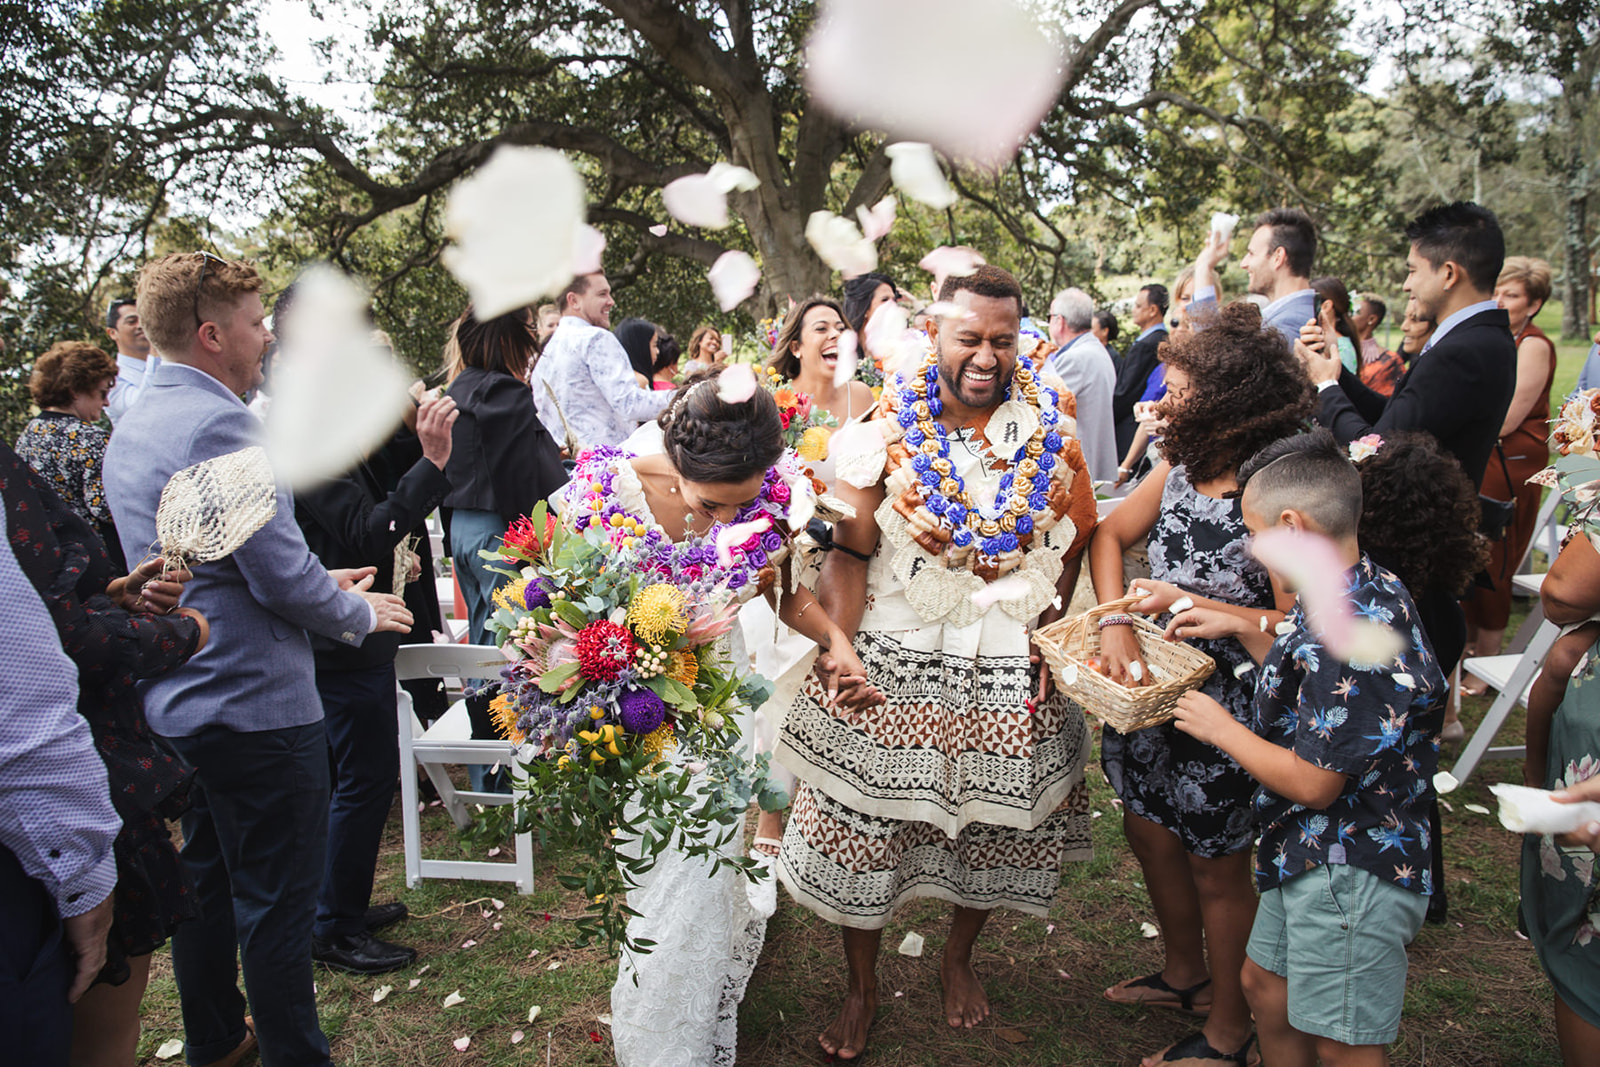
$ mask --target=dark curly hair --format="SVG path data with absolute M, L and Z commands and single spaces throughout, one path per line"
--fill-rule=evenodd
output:
M 783 427 L 775 400 L 767 389 L 757 387 L 751 399 L 738 403 L 727 403 L 718 396 L 719 370 L 705 369 L 688 376 L 677 388 L 666 411 L 657 419 L 663 433 L 664 452 L 681 476 L 695 483 L 739 483 L 775 465 L 784 449 Z
M 1480 506 L 1477 490 L 1454 456 L 1444 451 L 1430 434 L 1419 432 L 1386 433 L 1377 452 L 1357 464 L 1363 487 L 1364 504 L 1359 530 L 1360 545 L 1374 560 L 1397 575 L 1415 598 L 1436 590 L 1459 597 L 1488 563 L 1490 544 L 1479 534 Z
M 1259 311 L 1247 302 L 1235 302 L 1222 307 L 1213 325 L 1160 345 L 1159 357 L 1166 366 L 1184 371 L 1190 379 L 1189 393 L 1182 404 L 1162 401 L 1168 421 L 1161 443 L 1162 454 L 1174 466 L 1183 465 L 1192 485 L 1237 472 L 1241 465 L 1264 446 L 1305 428 L 1312 412 L 1314 390 L 1306 373 L 1275 331 L 1262 329 Z
M 35 403 L 42 409 L 72 405 L 75 395 L 95 393 L 104 381 L 118 377 L 117 362 L 102 349 L 91 343 L 79 341 L 62 341 L 53 345 L 36 360 L 29 382 L 29 389 Z

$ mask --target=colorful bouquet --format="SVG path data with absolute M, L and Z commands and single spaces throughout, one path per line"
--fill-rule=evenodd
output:
M 1588 389 L 1575 394 L 1564 403 L 1558 417 L 1552 420 L 1551 446 L 1561 454 L 1554 463 L 1528 481 L 1560 491 L 1577 509 L 1576 519 L 1592 530 L 1600 533 L 1600 519 L 1595 513 L 1600 497 L 1600 457 L 1597 453 L 1597 434 L 1600 430 L 1600 389 Z
M 796 389 L 793 383 L 782 378 L 776 368 L 766 367 L 760 383 L 771 392 L 779 410 L 786 444 L 806 462 L 819 462 L 827 458 L 829 438 L 839 422 L 833 415 L 815 404 L 809 395 Z

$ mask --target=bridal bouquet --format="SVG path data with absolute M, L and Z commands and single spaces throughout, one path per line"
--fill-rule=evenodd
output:
M 779 410 L 787 446 L 795 451 L 802 460 L 808 463 L 820 462 L 827 457 L 829 441 L 833 430 L 838 426 L 837 418 L 814 403 L 810 395 L 796 389 L 792 383 L 782 378 L 776 368 L 767 367 L 761 384 L 771 392 Z
M 1600 432 L 1600 389 L 1588 389 L 1575 394 L 1563 404 L 1559 416 L 1552 420 L 1551 447 L 1560 453 L 1554 464 L 1533 477 L 1528 481 L 1560 491 L 1577 508 L 1577 519 L 1590 528 L 1600 532 L 1600 519 L 1595 513 L 1600 497 L 1600 457 L 1597 453 L 1597 436 Z
M 538 831 L 541 847 L 566 852 L 573 869 L 557 876 L 563 887 L 583 892 L 591 903 L 578 923 L 581 945 L 601 938 L 611 950 L 649 951 L 651 944 L 625 938 L 629 909 L 619 900 L 668 846 L 761 876 L 762 870 L 749 858 L 721 856 L 721 849 L 742 832 L 743 815 L 753 795 L 780 802 L 767 789 L 764 759 L 746 758 L 734 707 L 757 707 L 771 690 L 765 678 L 735 671 L 718 640 L 733 627 L 741 591 L 755 588 L 770 560 L 757 531 L 754 545 L 735 548 L 698 541 L 674 544 L 630 515 L 596 508 L 571 525 L 556 522 L 543 505 L 510 525 L 497 552 L 483 554 L 507 580 L 495 591 L 490 625 L 510 663 L 490 710 L 498 726 L 518 748 L 519 781 L 529 793 L 515 814 L 517 832 Z

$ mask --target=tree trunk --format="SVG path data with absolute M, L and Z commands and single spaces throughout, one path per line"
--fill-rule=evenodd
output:
M 1582 114 L 1581 103 L 1568 96 L 1564 103 L 1567 114 L 1567 148 L 1563 188 L 1565 198 L 1563 309 L 1561 335 L 1563 340 L 1583 340 L 1588 338 L 1588 294 L 1591 266 L 1587 235 L 1587 215 L 1589 166 L 1583 157 Z

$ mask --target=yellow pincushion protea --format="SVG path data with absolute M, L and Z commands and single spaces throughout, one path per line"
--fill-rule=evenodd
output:
M 528 583 L 528 579 L 516 579 L 503 584 L 492 593 L 492 603 L 498 607 L 513 611 L 524 610 L 526 606 L 525 595 Z
M 829 441 L 831 437 L 831 431 L 828 427 L 815 426 L 804 431 L 798 446 L 797 451 L 801 459 L 807 462 L 821 462 L 827 458 Z
M 663 753 L 677 747 L 678 742 L 673 729 L 671 725 L 664 723 L 654 731 L 644 737 L 642 744 L 644 752 L 656 758 L 664 758 Z
M 688 622 L 684 595 L 678 588 L 657 582 L 642 589 L 633 598 L 627 612 L 627 620 L 637 636 L 649 645 L 665 645 L 673 636 L 687 628 Z
M 518 715 L 509 694 L 503 693 L 490 702 L 489 712 L 496 727 L 500 733 L 514 744 L 520 745 L 525 741 L 526 735 L 516 728 Z
M 699 662 L 693 652 L 688 650 L 680 650 L 672 653 L 672 661 L 667 673 L 670 678 L 686 686 L 692 687 L 698 676 L 699 670 Z

